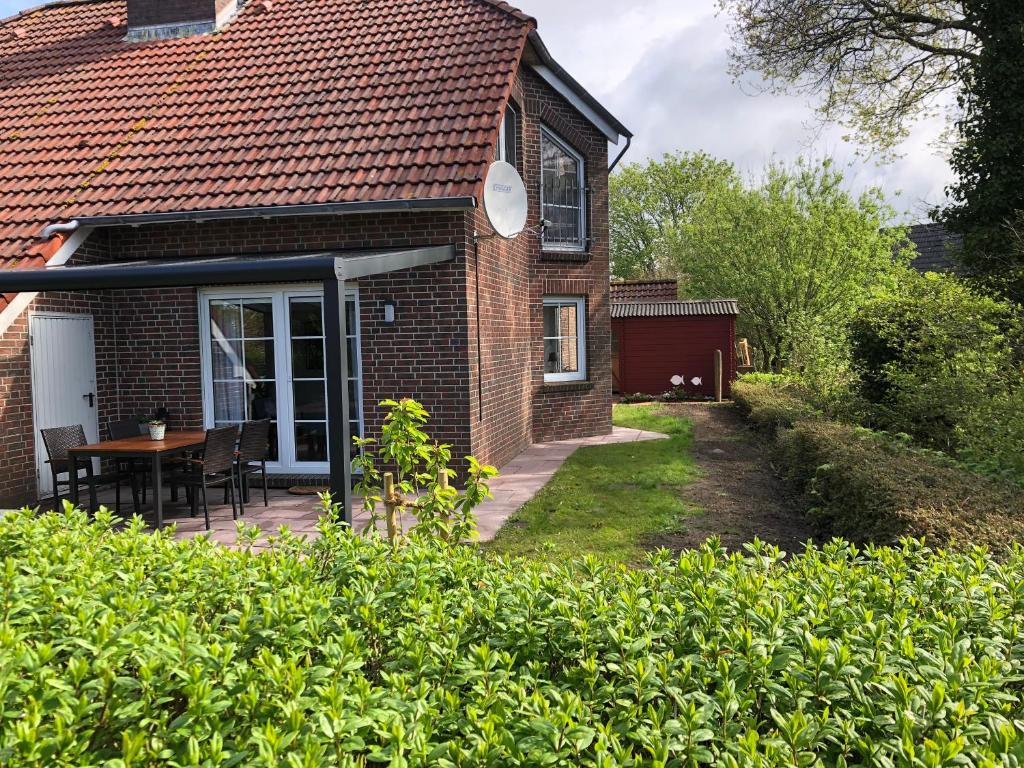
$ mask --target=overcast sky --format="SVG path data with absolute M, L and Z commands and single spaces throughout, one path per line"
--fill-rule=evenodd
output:
M 901 150 L 902 159 L 882 167 L 869 158 L 858 158 L 852 147 L 843 142 L 841 128 L 817 128 L 813 107 L 804 98 L 752 95 L 732 82 L 727 72 L 728 19 L 716 17 L 716 0 L 511 0 L 538 19 L 542 36 L 556 58 L 637 135 L 627 161 L 638 161 L 676 150 L 701 150 L 736 163 L 744 173 L 755 174 L 770 160 L 790 161 L 801 155 L 832 156 L 848 167 L 848 185 L 855 191 L 874 184 L 884 188 L 894 206 L 910 220 L 925 220 L 928 207 L 944 200 L 944 188 L 951 178 L 947 162 L 930 146 L 943 126 L 936 124 L 922 126 Z M 39 3 L 35 0 L 0 0 L 0 18 Z

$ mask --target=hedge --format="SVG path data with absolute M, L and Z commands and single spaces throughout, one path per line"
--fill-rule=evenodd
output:
M 732 393 L 734 402 L 744 416 L 754 425 L 772 435 L 776 434 L 779 429 L 792 427 L 798 421 L 817 418 L 819 414 L 815 407 L 809 403 L 797 385 L 779 380 L 774 377 L 766 381 L 753 377 L 744 377 L 733 384 Z
M 34 516 L 24 511 L 0 521 L 2 609 L 0 628 L 0 764 L 7 766 L 392 766 L 1015 765 L 1024 759 L 1021 632 L 1024 615 L 1024 550 L 1014 550 L 1001 562 L 980 551 L 963 554 L 930 551 L 918 542 L 861 551 L 838 541 L 787 560 L 779 551 L 754 543 L 746 555 L 728 555 L 712 543 L 677 558 L 657 553 L 646 570 L 606 566 L 591 559 L 557 566 L 488 560 L 473 550 L 418 544 L 398 548 L 360 539 L 325 523 L 321 542 L 308 547 L 287 538 L 267 554 L 231 550 L 203 541 L 183 543 L 133 527 L 118 533 L 106 514 L 93 523 L 82 514 Z
M 979 474 L 939 452 L 914 449 L 895 436 L 830 421 L 826 415 L 816 410 L 798 384 L 775 378 L 767 380 L 749 378 L 734 385 L 734 394 L 738 408 L 756 428 L 767 431 L 774 439 L 774 454 L 779 470 L 795 490 L 800 504 L 825 536 L 839 536 L 858 543 L 894 543 L 902 537 L 924 537 L 934 544 L 967 546 L 979 544 L 1003 551 L 1013 541 L 1024 540 L 1024 501 L 1017 486 L 1004 479 Z
M 823 531 L 858 542 L 892 543 L 905 536 L 924 537 L 939 544 L 980 544 L 1002 551 L 1012 542 L 1024 539 L 1024 500 L 1016 486 L 971 472 L 936 453 L 911 449 L 886 435 L 832 422 L 799 422 L 778 435 L 777 451 L 783 471 L 804 497 L 804 505 Z

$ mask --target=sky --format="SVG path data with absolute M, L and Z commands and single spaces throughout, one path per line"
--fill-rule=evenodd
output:
M 791 162 L 801 156 L 832 157 L 846 171 L 848 188 L 855 193 L 869 186 L 880 186 L 902 219 L 910 223 L 926 220 L 929 208 L 944 201 L 944 188 L 953 180 L 947 162 L 934 147 L 944 124 L 937 122 L 922 124 L 899 150 L 900 158 L 883 166 L 842 140 L 843 128 L 818 124 L 813 103 L 800 96 L 753 95 L 753 89 L 734 83 L 728 72 L 728 17 L 718 17 L 716 0 L 515 0 L 511 2 L 538 19 L 540 33 L 556 59 L 636 135 L 625 162 L 640 162 L 667 152 L 700 150 L 735 163 L 744 175 L 756 176 L 768 161 Z M 0 18 L 37 4 L 42 0 L 0 0 Z

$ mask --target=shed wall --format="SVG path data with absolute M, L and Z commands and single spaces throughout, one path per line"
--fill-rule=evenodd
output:
M 735 318 L 727 316 L 671 317 L 616 319 L 611 322 L 618 341 L 620 394 L 660 394 L 672 389 L 671 378 L 677 375 L 685 376 L 687 382 L 696 377 L 703 380 L 700 386 L 687 385 L 687 391 L 708 396 L 714 396 L 714 357 L 716 349 L 723 352 L 723 392 L 726 397 L 731 397 L 731 382 L 736 378 L 735 335 Z

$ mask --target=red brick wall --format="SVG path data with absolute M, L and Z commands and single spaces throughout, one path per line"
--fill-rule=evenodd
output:
M 111 230 L 111 249 L 129 259 L 388 248 L 456 244 L 459 258 L 452 263 L 359 281 L 364 391 L 363 403 L 368 435 L 378 434 L 384 414 L 377 404 L 387 398 L 412 397 L 422 401 L 432 415 L 430 433 L 438 440 L 452 444 L 455 456 L 470 454 L 468 336 L 465 214 L 458 212 L 362 215 L 219 222 Z M 198 356 L 187 351 L 198 348 L 198 313 L 196 291 L 188 291 L 178 301 L 181 321 L 188 334 L 180 354 L 166 359 L 162 367 L 143 357 L 146 374 L 168 382 L 172 394 L 180 383 L 183 399 L 200 407 L 193 415 L 201 423 L 201 400 Z M 153 318 L 135 324 L 143 341 L 172 323 Z M 389 297 L 398 303 L 395 325 L 383 324 L 383 304 Z M 180 367 L 191 369 L 179 379 Z M 140 376 L 139 392 L 146 391 Z
M 714 350 L 721 350 L 723 354 L 723 389 L 726 397 L 731 396 L 731 383 L 736 377 L 734 318 L 723 316 L 707 317 L 678 317 L 621 319 L 612 321 L 618 336 L 622 394 L 661 394 L 672 389 L 671 380 L 673 376 L 684 375 L 688 382 L 695 377 L 703 379 L 703 385 L 697 389 L 688 383 L 687 389 L 708 396 L 715 395 L 714 376 Z
M 588 232 L 590 244 L 587 254 L 565 254 L 541 251 L 531 276 L 532 335 L 534 347 L 532 380 L 534 396 L 533 437 L 537 443 L 611 432 L 612 377 L 610 348 L 608 195 L 608 144 L 606 138 L 535 75 L 527 71 L 522 78 L 523 96 L 528 117 L 524 125 L 525 154 L 533 204 L 537 211 L 533 220 L 539 220 L 540 146 L 542 124 L 554 131 L 586 159 L 586 182 L 589 188 Z M 584 384 L 545 384 L 543 372 L 543 299 L 545 295 L 585 296 L 587 303 L 587 363 L 588 381 Z
M 107 292 L 91 294 L 46 294 L 37 298 L 0 338 L 0 507 L 15 507 L 36 501 L 36 473 L 35 436 L 32 407 L 31 353 L 29 331 L 31 312 L 49 312 L 93 315 L 96 347 L 98 420 L 101 426 L 117 414 L 114 392 L 116 361 L 113 340 L 115 332 L 112 322 L 112 296 Z M 81 258 L 96 262 L 106 260 L 107 254 L 104 240 L 98 238 L 87 242 L 80 248 Z
M 512 99 L 520 116 L 519 169 L 529 193 L 529 226 L 536 229 L 542 217 L 540 203 L 540 133 L 542 124 L 555 131 L 587 159 L 586 180 L 591 189 L 589 225 L 590 249 L 584 254 L 544 253 L 538 231 L 528 233 L 511 242 L 495 237 L 482 211 L 470 217 L 470 227 L 479 233 L 480 354 L 484 376 L 478 378 L 475 274 L 471 274 L 469 287 L 471 388 L 474 454 L 500 466 L 531 443 L 608 433 L 611 429 L 611 386 L 607 204 L 608 199 L 607 140 L 579 115 L 532 72 L 523 69 L 512 88 Z M 588 382 L 544 385 L 543 302 L 544 295 L 579 295 L 587 299 Z M 477 257 L 470 245 L 470 261 Z

